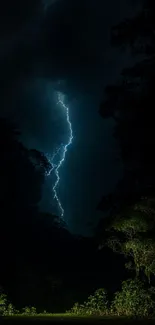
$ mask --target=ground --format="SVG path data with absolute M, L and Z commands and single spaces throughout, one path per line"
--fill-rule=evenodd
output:
M 1 318 L 0 320 L 0 324 L 3 325 L 21 325 L 19 324 L 26 325 L 37 324 L 41 325 L 48 324 L 66 324 L 70 323 L 73 324 L 86 324 L 115 325 L 123 325 L 127 324 L 128 325 L 132 324 L 133 325 L 140 324 L 144 325 L 148 324 L 152 325 L 155 324 L 155 320 L 133 320 L 117 318 L 87 317 L 70 317 L 62 315 L 58 315 L 60 316 L 34 317 L 11 317 Z

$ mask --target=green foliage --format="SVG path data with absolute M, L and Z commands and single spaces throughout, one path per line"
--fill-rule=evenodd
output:
M 123 253 L 122 248 L 122 244 L 119 238 L 115 236 L 111 236 L 111 237 L 107 239 L 106 244 L 109 248 L 111 248 L 114 252 L 119 253 Z
M 86 313 L 85 308 L 84 310 L 84 305 L 81 305 L 77 302 L 76 302 L 71 309 L 71 310 L 65 312 L 68 313 L 76 315 L 85 315 Z
M 3 315 L 5 311 L 7 302 L 7 296 L 4 294 L 0 294 L 0 315 Z
M 136 268 L 137 275 L 140 272 L 138 271 L 143 270 L 148 279 L 150 280 L 150 275 L 151 273 L 155 274 L 155 243 L 153 240 L 149 239 L 141 239 L 135 238 L 124 243 L 124 251 L 125 253 L 130 255 L 133 256 L 134 261 Z
M 152 234 L 151 232 L 154 228 L 155 224 L 155 218 L 154 201 L 153 199 L 145 198 L 133 206 L 121 211 L 119 215 L 115 217 L 110 226 L 107 230 L 113 231 L 117 235 L 110 236 L 106 242 L 107 246 L 113 250 L 114 252 L 124 254 L 129 260 L 125 265 L 128 269 L 136 271 L 136 275 L 140 275 L 140 271 L 144 273 L 150 283 L 151 274 L 155 274 L 155 242 L 154 238 L 151 238 Z
M 7 295 L 5 294 L 0 294 L 0 305 L 5 304 L 6 304 L 7 299 Z
M 5 306 L 5 309 L 3 313 L 3 316 L 12 316 L 16 314 L 19 314 L 19 311 L 16 310 L 14 306 L 10 303 L 6 308 Z
M 23 308 L 23 310 L 22 315 L 29 316 L 35 316 L 37 314 L 36 309 L 35 307 L 29 307 L 27 306 Z
M 151 314 L 154 306 L 154 301 L 152 300 L 152 296 L 150 292 L 144 288 L 143 283 L 139 280 L 138 279 L 132 280 L 128 280 L 123 282 L 122 285 L 122 289 L 120 292 L 116 292 L 114 300 L 112 304 L 112 311 L 118 315 L 119 316 L 130 316 L 147 317 Z
M 90 295 L 87 300 L 87 301 L 84 302 L 84 304 L 75 303 L 70 312 L 71 314 L 82 315 L 99 315 L 99 316 L 108 314 L 108 304 L 106 292 L 105 290 L 101 288 L 95 291 L 94 295 Z
M 19 313 L 11 303 L 8 303 L 7 299 L 7 295 L 5 294 L 0 294 L 0 315 L 5 316 L 11 316 L 15 314 L 18 314 Z
M 148 231 L 148 224 L 145 219 L 145 218 L 141 217 L 143 216 L 135 213 L 137 212 L 133 211 L 131 211 L 131 215 L 128 216 L 130 217 L 123 218 L 125 217 L 116 218 L 112 226 L 114 230 L 122 232 L 128 237 L 131 238 L 137 234 L 137 233 L 146 232 Z M 127 212 L 126 215 L 127 217 Z
M 88 297 L 88 301 L 86 303 L 87 308 L 93 313 L 98 314 L 106 314 L 107 312 L 107 304 L 108 306 L 106 291 L 102 288 L 95 291 L 94 295 L 92 295 Z

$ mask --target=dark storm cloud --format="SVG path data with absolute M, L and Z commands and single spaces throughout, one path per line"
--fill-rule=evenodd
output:
M 90 88 L 99 87 L 99 79 L 106 80 L 111 78 L 116 69 L 116 60 L 119 67 L 119 59 L 110 48 L 110 27 L 122 18 L 125 12 L 130 14 L 131 8 L 122 0 L 117 1 L 109 0 L 108 4 L 101 0 L 96 1 L 90 0 L 82 0 L 76 1 L 68 0 L 54 1 L 52 6 L 48 5 L 53 1 L 45 1 L 48 6 L 48 11 L 44 13 L 43 8 L 39 2 L 22 1 L 22 3 L 16 0 L 10 22 L 9 15 L 6 4 L 2 14 L 6 20 L 1 22 L 3 30 L 3 36 L 1 40 L 2 73 L 1 74 L 6 82 L 12 81 L 14 85 L 17 79 L 32 76 L 38 78 L 47 78 L 54 81 L 64 78 L 67 82 L 66 92 L 70 87 L 72 92 L 79 93 L 82 89 L 89 92 Z
M 8 65 L 7 72 L 14 72 L 13 68 L 15 69 L 16 75 L 33 74 L 56 80 L 60 78 L 70 79 L 74 78 L 79 85 L 87 86 L 86 82 L 97 77 L 102 64 L 102 68 L 106 68 L 107 62 L 114 58 L 109 57 L 109 48 L 110 26 L 120 20 L 125 11 L 129 13 L 129 6 L 122 0 L 117 1 L 109 0 L 108 4 L 101 0 L 96 1 L 92 0 L 81 0 L 77 1 L 67 0 L 56 1 L 48 9 L 46 15 L 43 11 L 40 2 L 37 7 L 37 2 L 22 2 L 15 1 L 14 15 L 11 15 L 13 21 L 9 21 L 9 14 L 6 15 L 7 10 L 5 7 L 5 24 L 2 25 L 4 32 L 1 49 L 1 55 L 7 52 L 8 61 L 5 60 Z
M 3 71 L 5 70 L 7 79 L 7 74 L 13 74 L 13 78 L 26 75 L 32 75 L 42 77 L 48 77 L 53 80 L 63 79 L 71 81 L 86 88 L 88 87 L 86 80 L 90 85 L 90 77 L 95 82 L 100 70 L 106 69 L 107 65 L 115 65 L 115 58 L 110 49 L 110 27 L 119 21 L 126 12 L 129 16 L 132 11 L 132 7 L 122 0 L 117 1 L 109 0 L 108 4 L 101 0 L 96 1 L 92 0 L 81 0 L 75 1 L 69 0 L 45 1 L 48 6 L 48 10 L 45 14 L 39 1 L 28 2 L 24 1 L 22 3 L 16 0 L 13 7 L 13 15 L 11 6 L 9 14 L 6 5 L 2 12 L 5 17 L 5 21 L 1 21 L 3 32 L 3 36 L 1 42 L 1 57 L 4 53 L 4 62 Z
M 101 0 L 96 1 L 86 0 L 74 1 L 70 0 L 61 1 L 61 7 L 59 1 L 49 8 L 45 18 L 41 24 L 41 28 L 40 49 L 38 54 L 40 58 L 39 63 L 39 67 L 36 68 L 40 73 L 47 77 L 54 78 L 64 78 L 73 84 L 78 90 L 84 88 L 85 91 L 91 87 L 94 87 L 100 73 L 107 69 L 107 65 L 111 64 L 114 65 L 115 61 L 114 55 L 111 53 L 109 41 L 110 41 L 110 26 L 120 20 L 125 11 L 130 14 L 131 8 L 123 1 L 109 1 L 108 4 Z

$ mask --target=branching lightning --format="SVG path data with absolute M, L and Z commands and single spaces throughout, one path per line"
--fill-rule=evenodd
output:
M 58 155 L 59 155 L 61 148 L 61 146 L 57 148 L 53 154 L 52 157 L 48 154 L 46 154 L 46 157 L 50 163 L 51 167 L 49 170 L 49 171 L 46 172 L 46 176 L 50 176 L 52 172 L 57 166 L 56 162 L 55 164 L 54 161 L 57 156 Z
M 65 105 L 64 100 L 64 96 L 60 93 L 58 93 L 58 100 L 57 105 L 59 105 L 60 104 L 65 111 L 66 117 L 67 122 L 69 130 L 69 136 L 67 144 L 61 144 L 56 150 L 53 155 L 51 159 L 51 164 L 52 168 L 50 170 L 47 174 L 48 177 L 54 169 L 54 172 L 56 177 L 56 181 L 53 187 L 54 198 L 57 202 L 61 215 L 62 219 L 64 215 L 64 210 L 63 208 L 57 192 L 57 190 L 60 180 L 59 170 L 65 160 L 66 155 L 68 148 L 71 144 L 73 140 L 73 135 L 72 126 L 69 115 L 69 110 L 68 106 Z M 56 163 L 54 163 L 55 158 L 59 157 L 60 156 L 61 156 L 60 160 Z

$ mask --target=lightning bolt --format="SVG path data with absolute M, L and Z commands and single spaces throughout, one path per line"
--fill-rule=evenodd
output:
M 62 107 L 65 111 L 66 119 L 68 126 L 69 131 L 69 135 L 68 142 L 65 144 L 61 144 L 60 147 L 57 148 L 51 159 L 51 164 L 52 168 L 51 169 L 47 174 L 48 177 L 54 169 L 54 172 L 56 177 L 56 181 L 53 187 L 54 198 L 57 202 L 61 215 L 62 219 L 64 215 L 64 210 L 63 208 L 57 192 L 57 190 L 60 180 L 59 170 L 63 163 L 64 163 L 66 155 L 68 148 L 72 143 L 73 139 L 73 135 L 72 126 L 69 115 L 69 110 L 68 106 L 65 105 L 64 100 L 64 96 L 63 94 L 59 92 L 58 95 L 58 100 L 57 105 L 61 105 Z M 62 155 L 58 163 L 56 164 L 54 163 L 54 159 L 59 156 L 60 156 L 60 150 L 62 153 Z
M 50 163 L 51 167 L 48 172 L 47 170 L 46 173 L 45 175 L 48 176 L 50 176 L 52 171 L 58 166 L 56 165 L 58 164 L 54 163 L 55 156 L 56 158 L 57 154 L 58 156 L 61 149 L 61 145 L 60 148 L 59 146 L 53 154 L 52 157 L 47 153 L 46 152 L 46 157 Z

